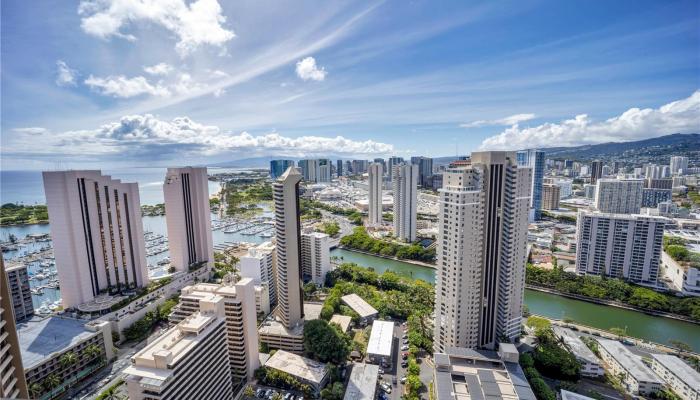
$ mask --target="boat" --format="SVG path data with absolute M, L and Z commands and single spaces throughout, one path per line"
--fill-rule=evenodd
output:
M 262 238 L 271 238 L 273 235 L 273 233 L 269 232 L 265 232 L 258 235 Z

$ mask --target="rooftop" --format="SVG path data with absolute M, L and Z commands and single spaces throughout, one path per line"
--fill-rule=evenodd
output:
M 303 334 L 303 324 L 299 324 L 289 329 L 285 327 L 283 323 L 275 319 L 273 315 L 271 315 L 260 325 L 259 334 L 264 335 L 287 336 L 294 336 L 301 337 Z M 315 303 L 303 303 L 304 311 L 304 320 L 307 321 L 319 319 L 323 305 Z
M 599 364 L 599 360 L 583 341 L 571 330 L 555 326 L 553 329 L 556 335 L 562 338 L 568 348 L 574 353 L 575 357 L 588 363 Z
M 41 363 L 55 353 L 61 353 L 99 333 L 88 330 L 85 326 L 86 321 L 56 317 L 48 317 L 50 318 L 39 319 L 35 318 L 17 324 L 17 329 L 23 365 L 25 369 L 30 369 Z
M 378 365 L 359 363 L 353 364 L 346 391 L 343 400 L 373 400 L 375 395 L 377 378 L 379 369 Z
M 266 367 L 273 368 L 312 383 L 319 384 L 323 381 L 328 372 L 325 364 L 313 360 L 282 350 L 278 350 L 274 355 L 269 358 L 265 364 Z
M 593 400 L 593 398 L 576 393 L 567 391 L 565 390 L 561 390 L 561 399 L 564 400 Z
M 368 342 L 367 353 L 377 355 L 389 357 L 392 352 L 392 346 L 394 326 L 394 322 L 388 321 L 375 320 L 372 325 L 371 334 Z
M 661 381 L 651 369 L 650 369 L 642 362 L 641 357 L 637 356 L 632 353 L 622 344 L 616 340 L 612 340 L 596 338 L 601 347 L 605 349 L 620 365 L 638 381 L 649 382 L 656 382 L 661 383 Z
M 334 314 L 330 320 L 330 323 L 334 323 L 338 324 L 343 332 L 347 331 L 352 321 L 352 318 L 348 316 L 338 314 Z
M 342 297 L 341 300 L 356 312 L 358 313 L 361 318 L 366 318 L 378 314 L 378 311 L 368 303 L 356 294 L 352 293 Z
M 679 358 L 675 356 L 666 354 L 652 354 L 651 357 L 662 365 L 686 384 L 692 388 L 700 388 L 700 374 Z

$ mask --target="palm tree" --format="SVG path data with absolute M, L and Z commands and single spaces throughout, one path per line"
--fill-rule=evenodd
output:
M 283 396 L 278 392 L 277 392 L 273 395 L 272 400 L 283 400 Z
M 70 367 L 77 363 L 78 359 L 77 355 L 75 353 L 71 351 L 64 354 L 59 360 L 59 364 L 64 368 Z
M 31 384 L 28 389 L 32 398 L 38 398 L 44 392 L 44 388 L 41 384 L 34 382 L 36 383 Z
M 99 346 L 95 344 L 91 344 L 84 350 L 84 354 L 87 359 L 91 360 L 91 364 L 102 360 L 102 350 Z
M 247 398 L 253 398 L 255 395 L 255 393 L 253 389 L 250 385 L 247 385 L 243 393 Z
M 104 391 L 100 394 L 101 398 L 105 400 L 121 400 L 126 398 L 123 396 L 118 394 L 118 386 L 111 386 Z
M 57 387 L 61 384 L 61 380 L 58 375 L 52 373 L 45 378 L 42 385 L 50 391 Z

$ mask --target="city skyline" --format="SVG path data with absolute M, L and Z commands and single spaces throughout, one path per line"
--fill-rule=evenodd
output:
M 208 1 L 208 8 L 191 4 L 175 0 L 173 10 L 154 4 L 154 13 L 143 13 L 129 0 L 120 8 L 89 1 L 44 8 L 17 2 L 3 3 L 3 94 L 14 101 L 2 103 L 3 168 L 48 169 L 59 163 L 70 168 L 118 167 L 149 159 L 152 165 L 167 165 L 176 160 L 195 165 L 265 155 L 304 157 L 327 156 L 350 158 L 417 154 L 437 156 L 491 150 L 629 140 L 697 131 L 700 100 L 697 51 L 700 13 L 692 0 L 670 4 L 621 2 L 608 6 L 603 14 L 594 4 L 581 3 L 573 14 L 567 5 L 546 1 L 537 4 L 447 3 L 437 9 L 422 1 L 404 7 L 388 2 L 371 5 L 297 3 L 294 7 L 264 7 Z M 207 21 L 207 29 L 196 30 L 189 17 Z M 505 26 L 513 28 L 495 32 L 492 26 Z

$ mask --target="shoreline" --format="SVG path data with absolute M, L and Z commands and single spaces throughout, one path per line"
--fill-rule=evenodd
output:
M 8 227 L 23 226 L 40 225 L 49 224 L 49 221 L 47 220 L 41 220 L 43 221 L 39 221 L 30 223 L 20 223 L 6 224 L 0 225 L 0 227 Z
M 676 314 L 653 310 L 639 308 L 626 304 L 609 300 L 592 298 L 575 294 L 571 294 L 544 287 L 526 284 L 526 289 L 557 295 L 563 297 L 595 304 L 611 306 L 614 307 L 642 313 L 653 316 L 667 318 L 689 323 L 700 325 L 700 321 L 695 320 L 691 318 Z
M 357 253 L 376 257 L 396 261 L 403 262 L 434 270 L 436 270 L 436 266 L 434 264 L 430 264 L 416 260 L 402 259 L 395 257 L 391 257 L 360 250 L 355 249 L 346 247 L 339 244 L 336 248 Z

